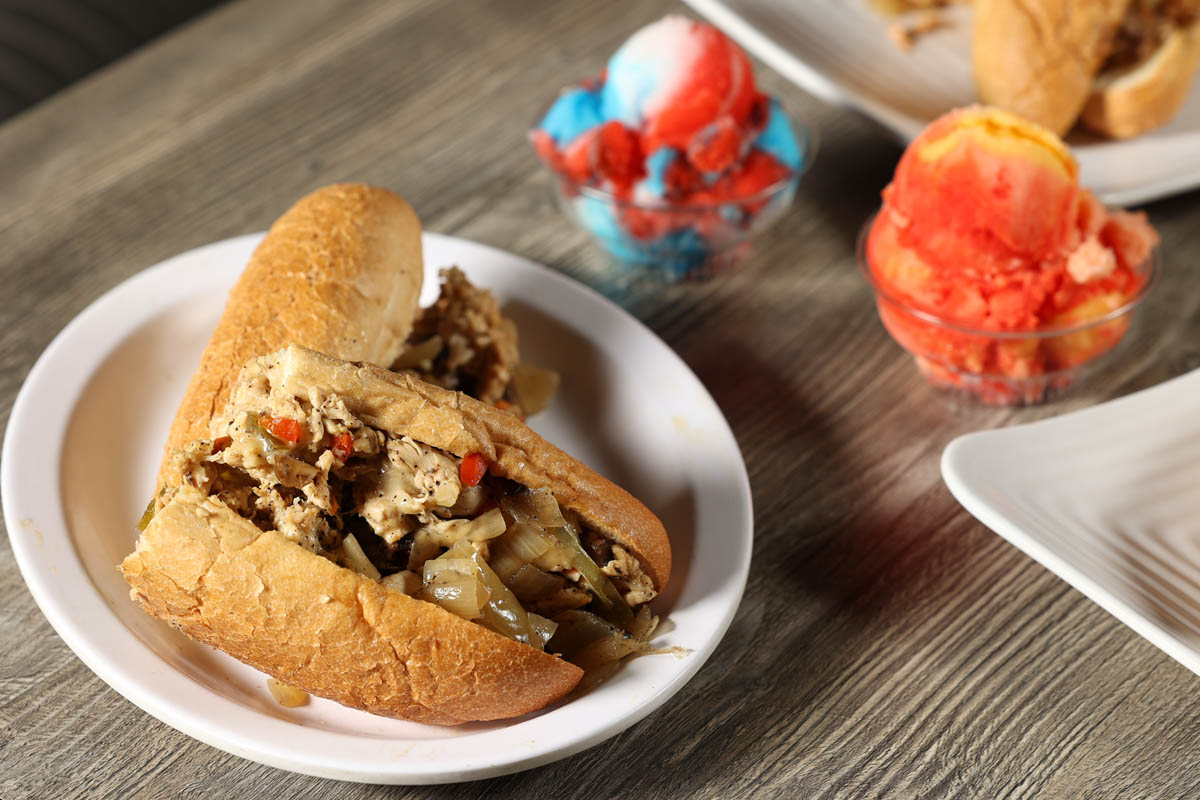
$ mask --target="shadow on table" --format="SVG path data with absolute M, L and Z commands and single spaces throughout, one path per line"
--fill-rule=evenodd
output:
M 756 510 L 755 558 L 751 570 L 752 592 L 764 591 L 777 604 L 793 611 L 814 597 L 860 616 L 871 616 L 875 605 L 886 602 L 887 591 L 862 592 L 864 587 L 875 583 L 881 571 L 893 567 L 900 552 L 908 547 L 909 537 L 897 530 L 894 515 L 880 515 L 865 499 L 878 492 L 878 487 L 864 487 L 863 466 L 853 460 L 844 441 L 852 416 L 845 408 L 827 409 L 780 375 L 742 343 L 716 335 L 706 340 L 703 352 L 686 358 L 726 414 L 748 462 Z M 813 386 L 812 395 L 826 390 Z
M 903 149 L 891 134 L 882 127 L 867 121 L 860 124 L 841 123 L 846 130 L 838 130 L 822 137 L 819 152 L 811 170 L 803 179 L 798 192 L 802 202 L 807 202 L 822 219 L 824 226 L 837 231 L 852 253 L 860 230 L 867 218 L 878 210 L 881 202 L 880 193 L 889 182 Z

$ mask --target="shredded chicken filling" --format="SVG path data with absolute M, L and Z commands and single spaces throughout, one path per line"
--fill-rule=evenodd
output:
M 1163 43 L 1172 30 L 1186 28 L 1193 24 L 1200 15 L 1200 0 L 1133 0 L 1121 24 L 1116 31 L 1103 66 L 1104 71 L 1126 69 L 1137 65 L 1149 58 Z
M 456 266 L 441 271 L 441 287 L 438 299 L 417 316 L 406 350 L 391 368 L 411 371 L 423 380 L 450 390 L 461 391 L 522 418 L 542 410 L 550 401 L 558 386 L 558 375 L 552 371 L 520 362 L 517 327 L 512 319 L 504 315 L 496 298 L 490 291 L 474 286 Z
M 562 512 L 548 491 L 534 492 L 489 474 L 468 484 L 462 459 L 410 439 L 372 428 L 350 412 L 342 398 L 313 388 L 302 398 L 273 388 L 270 363 L 245 369 L 223 417 L 213 423 L 214 439 L 196 441 L 175 456 L 184 481 L 205 491 L 264 530 L 274 530 L 303 547 L 401 590 L 436 602 L 454 612 L 539 648 L 552 639 L 559 614 L 586 609 L 619 628 L 622 636 L 650 633 L 649 610 L 634 618 L 656 594 L 652 582 L 631 553 L 587 528 L 575 514 Z
M 433 305 L 423 309 L 414 323 L 410 344 L 433 342 L 424 352 L 409 353 L 410 362 L 402 365 L 416 371 L 422 379 L 448 389 L 462 391 L 492 405 L 504 398 L 519 356 L 516 325 L 502 314 L 498 302 L 490 291 L 473 286 L 459 268 L 453 267 L 441 272 L 442 283 L 440 295 Z

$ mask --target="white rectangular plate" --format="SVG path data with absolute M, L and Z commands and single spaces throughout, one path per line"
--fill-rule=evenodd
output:
M 1028 425 L 971 434 L 953 441 L 943 453 L 942 476 L 953 494 L 970 513 L 1190 669 L 1200 675 L 1200 370 L 1153 388 L 1088 409 Z
M 829 102 L 845 103 L 873 117 L 907 143 L 932 120 L 947 110 L 977 102 L 970 67 L 970 8 L 961 6 L 947 10 L 947 27 L 921 37 L 910 52 L 902 52 L 889 41 L 886 31 L 892 20 L 873 11 L 865 0 L 684 0 L 762 60 L 802 88 Z M 1156 131 L 1125 142 L 1108 142 L 1077 133 L 1068 139 L 1080 162 L 1082 182 L 1108 204 L 1123 205 L 1142 203 L 1200 186 L 1200 81 L 1196 81 L 1188 101 L 1172 121 Z

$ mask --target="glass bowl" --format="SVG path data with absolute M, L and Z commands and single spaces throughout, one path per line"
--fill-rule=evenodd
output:
M 598 186 L 576 182 L 553 168 L 540 154 L 538 160 L 554 180 L 556 199 L 565 215 L 594 238 L 622 269 L 639 272 L 669 281 L 704 277 L 740 264 L 749 253 L 751 240 L 783 218 L 790 206 L 800 179 L 816 155 L 816 139 L 810 130 L 793 116 L 791 120 L 803 154 L 802 166 L 777 182 L 753 194 L 723 202 L 684 204 L 658 199 L 643 201 L 621 198 Z
M 857 258 L 860 270 L 875 292 L 876 305 L 881 322 L 895 341 L 913 356 L 916 366 L 930 383 L 989 405 L 1019 406 L 1037 404 L 1062 396 L 1067 390 L 1078 387 L 1084 379 L 1128 335 L 1135 313 L 1153 286 L 1162 266 L 1159 246 L 1138 270 L 1143 283 L 1118 307 L 1085 322 L 1065 326 L 1027 330 L 987 330 L 962 325 L 915 306 L 891 294 L 872 272 L 866 256 L 866 243 L 875 215 L 866 222 L 858 237 Z

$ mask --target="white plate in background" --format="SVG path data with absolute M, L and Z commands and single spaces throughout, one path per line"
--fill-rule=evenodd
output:
M 320 698 L 299 709 L 284 709 L 271 700 L 264 675 L 186 637 L 140 611 L 115 568 L 137 539 L 135 527 L 151 491 L 170 421 L 232 286 L 260 238 L 256 233 L 184 253 L 132 277 L 93 303 L 59 334 L 32 369 L 13 406 L 0 463 L 0 485 L 8 534 L 23 577 L 47 619 L 72 650 L 111 687 L 160 720 L 210 745 L 272 766 L 330 778 L 387 783 L 435 783 L 488 777 L 530 768 L 580 751 L 631 726 L 676 694 L 711 654 L 734 616 L 749 570 L 753 522 L 747 473 L 728 425 L 700 381 L 666 345 L 622 309 L 572 280 L 519 257 L 463 240 L 425 233 L 426 282 L 423 303 L 437 295 L 436 268 L 457 263 L 477 284 L 491 288 L 520 327 L 523 358 L 560 371 L 564 385 L 551 408 L 531 420 L 532 427 L 638 497 L 662 518 L 671 536 L 675 563 L 671 582 L 653 607 L 669 621 L 656 645 L 680 648 L 680 653 L 636 658 L 594 690 L 516 720 L 441 728 L 377 717 Z
M 901 52 L 886 35 L 891 19 L 872 10 L 866 0 L 684 0 L 755 55 L 794 83 L 827 102 L 848 104 L 879 121 L 906 143 L 944 111 L 977 102 L 970 66 L 970 7 L 956 6 L 943 11 L 949 25 L 919 38 L 911 52 Z M 1166 126 L 1131 140 L 1113 143 L 1078 133 L 1067 139 L 1080 162 L 1082 182 L 1108 204 L 1123 205 L 1143 203 L 1200 186 L 1200 84 L 1197 80 L 1184 107 Z
M 1191 670 L 1200 675 L 1200 370 L 1150 389 L 1093 407 L 1031 424 L 970 434 L 952 441 L 942 456 L 942 474 L 951 492 L 970 513 Z

